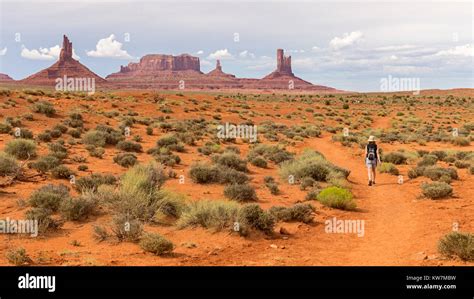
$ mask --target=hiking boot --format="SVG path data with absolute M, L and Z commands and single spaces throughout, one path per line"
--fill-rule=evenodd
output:
M 372 181 L 369 181 L 368 185 L 371 186 L 372 186 Z

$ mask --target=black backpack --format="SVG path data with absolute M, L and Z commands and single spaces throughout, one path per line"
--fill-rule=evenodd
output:
M 369 143 L 367 146 L 367 159 L 371 161 L 376 160 L 377 156 L 377 145 L 372 143 Z

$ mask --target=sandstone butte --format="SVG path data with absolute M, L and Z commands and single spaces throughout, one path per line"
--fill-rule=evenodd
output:
M 56 79 L 65 77 L 72 78 L 95 78 L 95 85 L 115 89 L 146 89 L 150 88 L 157 89 L 204 89 L 241 89 L 272 90 L 276 89 L 285 90 L 300 90 L 334 92 L 339 92 L 336 89 L 319 85 L 315 85 L 294 75 L 291 65 L 291 56 L 285 56 L 283 49 L 277 49 L 277 69 L 261 79 L 238 78 L 234 75 L 226 73 L 222 70 L 221 62 L 217 59 L 215 69 L 206 74 L 201 71 L 199 57 L 195 57 L 188 54 L 182 54 L 177 56 L 160 54 L 151 54 L 143 56 L 139 62 L 132 62 L 125 66 L 121 66 L 118 72 L 110 74 L 104 80 L 72 57 L 72 44 L 65 34 L 63 40 L 63 46 L 61 50 L 59 60 L 51 66 L 22 80 L 8 82 L 16 82 L 22 84 L 51 86 L 56 84 Z M 4 81 L 1 75 L 0 81 Z

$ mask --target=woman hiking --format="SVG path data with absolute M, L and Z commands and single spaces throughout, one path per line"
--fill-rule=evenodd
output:
M 378 148 L 374 136 L 370 136 L 368 140 L 368 143 L 366 147 L 365 160 L 366 165 L 368 170 L 368 177 L 369 181 L 368 185 L 371 186 L 375 184 L 376 170 L 377 164 L 380 163 L 380 157 Z

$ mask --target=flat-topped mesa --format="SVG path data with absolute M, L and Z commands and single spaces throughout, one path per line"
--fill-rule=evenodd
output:
M 14 81 L 10 76 L 6 74 L 0 73 L 0 81 Z
M 59 61 L 63 61 L 72 59 L 73 51 L 72 43 L 71 43 L 66 35 L 63 35 L 63 45 L 60 54 Z
M 138 63 L 130 63 L 126 66 L 121 66 L 120 73 L 136 72 L 144 75 L 148 73 L 152 74 L 156 72 L 171 71 L 193 71 L 201 73 L 200 68 L 200 62 L 199 57 L 195 57 L 188 54 L 182 54 L 178 56 L 157 54 L 150 54 L 142 57 Z

